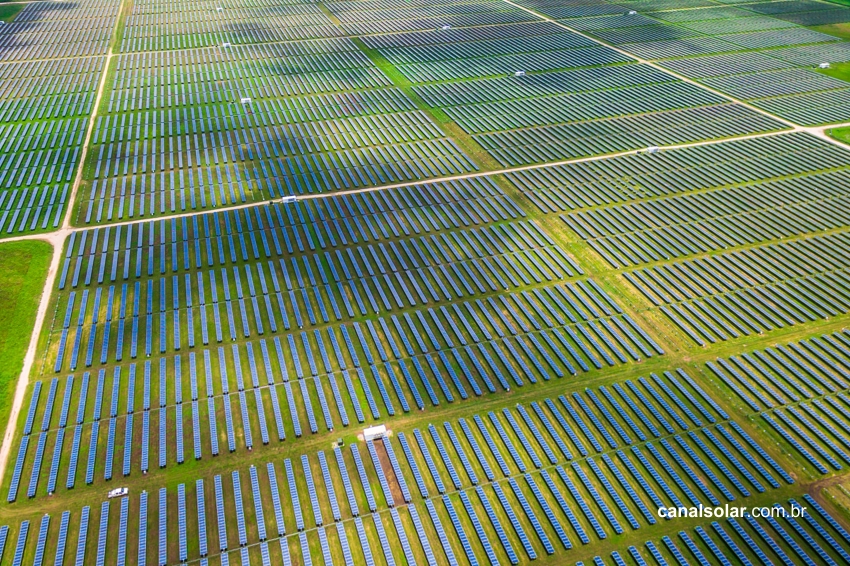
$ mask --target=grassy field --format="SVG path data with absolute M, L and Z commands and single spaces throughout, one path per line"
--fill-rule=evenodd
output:
M 0 244 L 0 422 L 6 423 L 11 400 L 22 364 L 50 260 L 51 246 L 42 242 L 33 241 Z
M 850 127 L 844 127 L 842 128 L 838 128 L 832 129 L 827 131 L 827 134 L 835 139 L 844 143 L 850 144 Z
M 7 22 L 11 22 L 17 15 L 25 6 L 25 4 L 10 4 L 6 5 L 0 5 L 0 20 Z
M 846 39 L 850 39 L 850 23 L 840 23 L 836 24 L 831 24 L 816 26 L 812 26 L 811 29 Z
M 843 80 L 850 80 L 850 63 L 838 63 L 830 65 L 830 68 L 826 69 L 818 69 L 818 72 L 825 74 L 829 76 Z

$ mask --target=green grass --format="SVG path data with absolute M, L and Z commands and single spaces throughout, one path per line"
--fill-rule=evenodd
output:
M 837 128 L 826 131 L 827 135 L 839 141 L 850 145 L 850 127 L 844 127 L 842 128 Z
M 817 69 L 818 72 L 832 77 L 850 82 L 850 63 L 836 63 L 830 65 L 830 68 L 826 69 Z
M 838 23 L 836 24 L 829 24 L 817 26 L 811 26 L 810 29 L 835 36 L 845 39 L 850 39 L 850 23 Z M 847 0 L 847 4 L 850 5 L 850 0 Z
M 0 5 L 0 20 L 7 22 L 11 22 L 17 15 L 25 6 L 25 4 L 9 4 L 5 5 Z
M 6 423 L 20 370 L 31 333 L 50 259 L 52 249 L 50 245 L 42 241 L 0 243 L 0 422 Z

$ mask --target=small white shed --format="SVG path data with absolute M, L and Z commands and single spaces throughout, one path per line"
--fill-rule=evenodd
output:
M 366 428 L 363 432 L 364 440 L 367 441 L 376 439 L 381 438 L 387 435 L 387 429 L 385 425 L 378 425 Z

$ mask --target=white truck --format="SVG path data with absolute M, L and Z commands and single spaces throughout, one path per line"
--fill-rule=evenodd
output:
M 113 498 L 120 497 L 124 496 L 128 494 L 128 488 L 124 487 L 120 487 L 122 488 L 118 488 L 108 491 L 108 498 Z

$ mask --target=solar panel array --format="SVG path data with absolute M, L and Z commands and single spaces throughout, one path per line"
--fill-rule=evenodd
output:
M 795 563 L 815 564 L 817 559 L 833 564 L 834 556 L 843 558 L 848 555 L 843 545 L 849 540 L 843 536 L 847 533 L 811 496 L 806 495 L 802 503 L 790 498 L 784 505 L 777 503 L 765 510 L 776 516 L 758 517 L 748 514 L 741 518 L 730 518 L 695 527 L 693 531 L 681 530 L 673 536 L 662 536 L 659 542 L 647 541 L 639 546 L 630 545 L 627 549 L 611 552 L 609 562 L 598 556 L 593 557 L 593 564 L 600 566 L 633 564 L 666 563 L 687 564 L 691 563 L 712 564 L 753 563 L 749 557 L 753 556 L 761 563 L 770 563 L 774 560 Z M 815 509 L 809 514 L 801 515 L 807 504 Z
M 106 452 L 105 478 L 111 477 L 113 463 L 118 458 L 124 475 L 132 475 L 136 468 L 148 473 L 152 426 L 157 429 L 159 468 L 185 461 L 184 442 L 191 442 L 196 459 L 218 454 L 219 430 L 226 432 L 228 452 L 253 448 L 253 431 L 259 429 L 264 445 L 269 441 L 267 414 L 274 414 L 278 440 L 287 439 L 286 406 L 290 416 L 291 433 L 299 438 L 305 413 L 311 434 L 319 433 L 319 423 L 347 422 L 351 406 L 359 423 L 394 414 L 397 401 L 404 412 L 448 402 L 533 384 L 566 375 L 634 361 L 664 353 L 657 343 L 593 280 L 587 279 L 415 311 L 369 321 L 259 339 L 186 353 L 178 351 L 155 360 L 133 361 L 110 370 L 84 371 L 81 380 L 65 379 L 64 407 L 86 396 L 90 380 L 96 380 L 97 398 L 91 413 L 80 403 L 73 444 L 53 444 L 57 474 L 68 461 L 67 486 L 76 485 L 75 455 L 87 436 L 102 434 L 99 418 L 104 391 L 112 391 L 106 443 L 89 446 L 85 484 L 95 483 L 94 466 L 99 449 Z M 20 458 L 23 467 L 29 460 L 36 471 L 52 437 L 59 438 L 50 410 L 61 380 L 50 380 L 54 396 L 41 396 L 35 387 L 31 396 L 31 416 L 42 415 L 41 448 L 28 453 L 22 439 Z M 95 290 L 90 322 L 79 322 L 76 337 L 63 333 L 63 339 L 78 345 L 101 338 L 107 343 L 110 332 L 100 332 L 97 313 L 103 304 L 102 287 Z M 481 232 L 499 240 L 548 245 L 549 239 L 534 223 L 523 222 L 501 232 Z M 144 399 L 160 385 L 159 408 L 143 400 L 141 422 L 134 417 L 139 408 L 130 394 L 125 401 L 117 389 L 123 378 L 133 383 L 142 375 Z M 205 377 L 209 427 L 203 424 L 201 403 L 183 404 L 183 389 L 198 397 L 200 375 Z M 82 318 L 92 291 L 84 289 L 78 302 L 75 290 L 70 294 L 66 319 Z M 127 284 L 118 292 L 111 285 L 105 300 L 129 304 Z M 147 284 L 147 299 L 135 295 L 134 304 L 152 304 L 155 285 Z M 134 462 L 131 448 L 140 441 L 141 457 Z M 321 421 L 315 416 L 314 394 L 320 399 Z M 248 375 L 255 394 L 244 394 Z M 550 255 L 566 267 L 568 256 Z M 161 280 L 160 291 L 169 294 L 166 278 Z M 291 388 L 290 375 L 299 379 L 299 388 Z M 560 254 L 557 248 L 547 246 L 538 250 Z M 91 330 L 88 340 L 80 335 L 87 326 Z M 314 350 L 320 354 L 321 367 L 314 358 Z M 114 439 L 124 437 L 123 449 Z M 168 438 L 173 425 L 175 443 Z M 144 316 L 133 316 L 133 326 Z M 31 484 L 32 497 L 38 484 Z M 178 323 L 180 313 L 172 311 Z
M 108 105 L 96 122 L 91 148 L 98 158 L 86 177 L 87 204 L 80 216 L 88 224 L 265 201 L 285 195 L 333 191 L 404 182 L 475 171 L 479 167 L 419 109 L 391 81 L 320 7 L 307 3 L 207 5 L 202 21 L 186 5 L 172 8 L 158 1 L 134 4 L 126 20 L 114 80 L 104 95 Z
M 414 444 L 403 434 L 365 443 L 365 455 L 356 444 L 334 450 L 336 466 L 329 466 L 324 454 L 300 456 L 300 466 L 285 458 L 282 477 L 274 465 L 248 468 L 250 490 L 242 486 L 243 474 L 234 469 L 229 483 L 216 476 L 213 482 L 220 550 L 224 551 L 285 535 L 285 515 L 293 516 L 297 532 L 317 536 L 304 518 L 312 511 L 315 525 L 323 527 L 323 509 L 332 508 L 333 520 L 347 525 L 355 518 L 355 540 L 368 541 L 374 531 L 381 548 L 364 547 L 363 553 L 381 553 L 396 560 L 396 537 L 403 555 L 413 552 L 402 518 L 425 493 L 461 498 L 450 507 L 458 516 L 455 527 L 465 528 L 459 514 L 466 513 L 476 533 L 463 533 L 468 545 L 481 544 L 491 558 L 504 551 L 510 562 L 556 552 L 555 543 L 570 549 L 576 540 L 590 542 L 586 524 L 598 539 L 657 524 L 657 518 L 650 506 L 675 506 L 686 500 L 695 505 L 718 505 L 795 482 L 793 478 L 683 370 L 571 394 L 472 417 L 473 427 L 466 421 L 413 430 Z M 157 509 L 159 564 L 169 564 L 170 547 L 180 561 L 207 554 L 203 479 L 195 485 L 196 505 L 189 505 L 186 484 L 160 489 Z M 167 508 L 176 507 L 176 545 L 168 547 Z M 405 491 L 408 479 L 423 487 L 416 496 Z M 485 461 L 492 474 L 478 475 L 476 461 Z M 487 534 L 484 524 L 495 526 L 495 539 Z M 271 501 L 274 513 L 266 514 L 263 501 Z M 328 549 L 332 539 L 324 538 L 319 547 Z M 310 547 L 300 540 L 293 550 Z M 362 515 L 362 500 L 371 518 Z M 321 480 L 313 474 L 318 461 Z M 235 539 L 227 539 L 228 523 Z M 192 540 L 204 541 L 196 551 Z M 428 542 L 432 553 L 438 540 Z M 331 489 L 319 489 L 317 480 Z M 126 525 L 125 511 L 119 524 Z
M 514 174 L 511 179 L 545 212 L 567 211 L 561 219 L 613 267 L 626 268 L 625 278 L 680 330 L 700 346 L 823 319 L 848 311 L 840 277 L 845 263 L 842 250 L 846 220 L 842 212 L 845 150 L 808 134 L 794 133 L 665 151 L 661 156 L 642 154 Z M 657 263 L 650 267 L 634 268 L 646 263 Z
M 481 145 L 501 166 L 513 166 L 628 150 L 646 146 L 668 144 L 782 128 L 781 124 L 738 105 L 729 105 L 725 99 L 659 71 L 640 65 L 622 65 L 635 59 L 551 22 L 533 21 L 531 13 L 515 11 L 515 6 L 496 3 L 500 11 L 521 17 L 505 26 L 454 28 L 450 21 L 467 10 L 474 11 L 495 3 L 473 3 L 453 6 L 458 15 L 443 15 L 444 23 L 422 32 L 418 26 L 407 27 L 404 10 L 391 19 L 401 33 L 363 37 L 364 44 L 380 53 L 414 84 L 414 91 L 429 105 L 442 109 Z M 344 1 L 340 14 L 362 14 L 370 2 L 358 2 L 352 11 Z M 375 24 L 358 22 L 357 29 Z
M 640 289 L 645 292 L 668 317 L 697 343 L 706 344 L 828 318 L 847 311 L 848 305 L 832 272 L 840 273 L 843 256 L 833 254 L 832 247 L 840 252 L 843 247 L 844 233 L 809 238 L 798 241 L 765 245 L 747 250 L 715 256 L 706 261 L 686 260 L 675 264 L 636 271 L 630 279 Z M 669 268 L 681 272 L 683 281 L 694 281 L 693 277 L 717 277 L 718 286 L 695 289 L 680 287 L 690 295 L 678 295 L 675 299 L 667 293 L 671 288 L 664 280 L 652 279 Z M 730 265 L 737 265 L 745 258 L 752 262 L 752 274 L 761 279 L 758 288 L 749 281 L 726 279 Z M 766 257 L 771 258 L 777 271 L 763 272 Z M 834 261 L 836 266 L 827 266 L 819 262 L 820 257 L 825 262 Z
M 6 498 L 15 525 L 0 528 L 0 564 L 291 564 L 521 564 L 582 549 L 585 564 L 835 564 L 850 561 L 850 537 L 829 496 L 818 496 L 810 481 L 837 477 L 850 462 L 850 335 L 839 327 L 850 306 L 846 276 L 846 150 L 816 130 L 788 132 L 788 122 L 805 126 L 848 121 L 843 64 L 850 50 L 833 32 L 849 20 L 850 9 L 816 0 L 518 0 L 408 0 L 131 2 L 27 2 L 0 31 L 0 235 L 56 230 L 73 199 L 72 228 L 58 233 L 58 275 L 10 454 Z M 809 512 L 681 524 L 658 516 L 659 507 L 718 507 L 729 503 Z M 381 439 L 355 439 L 356 432 L 377 423 L 393 429 Z M 130 495 L 103 501 L 103 490 L 129 485 Z M 689 146 L 632 153 L 650 145 Z
M 0 106 L 0 152 L 4 164 L 0 182 L 0 233 L 7 236 L 23 232 L 54 230 L 61 225 L 85 139 L 87 122 L 92 112 L 99 81 L 102 75 L 108 41 L 114 30 L 120 2 L 59 2 L 55 4 L 36 3 L 23 8 L 14 21 L 0 28 L 0 42 L 4 46 L 0 55 L 0 74 L 3 78 L 3 102 Z
M 753 4 L 735 2 L 733 7 L 710 1 L 694 5 L 660 4 L 642 1 L 610 3 L 611 12 L 606 15 L 591 14 L 572 9 L 569 2 L 539 2 L 532 0 L 520 3 L 557 20 L 571 29 L 583 32 L 636 57 L 658 61 L 662 67 L 795 123 L 807 125 L 847 121 L 850 116 L 846 109 L 850 83 L 815 68 L 822 63 L 839 63 L 850 59 L 848 45 L 837 36 L 804 27 L 850 21 L 850 11 L 827 2 L 769 2 Z

